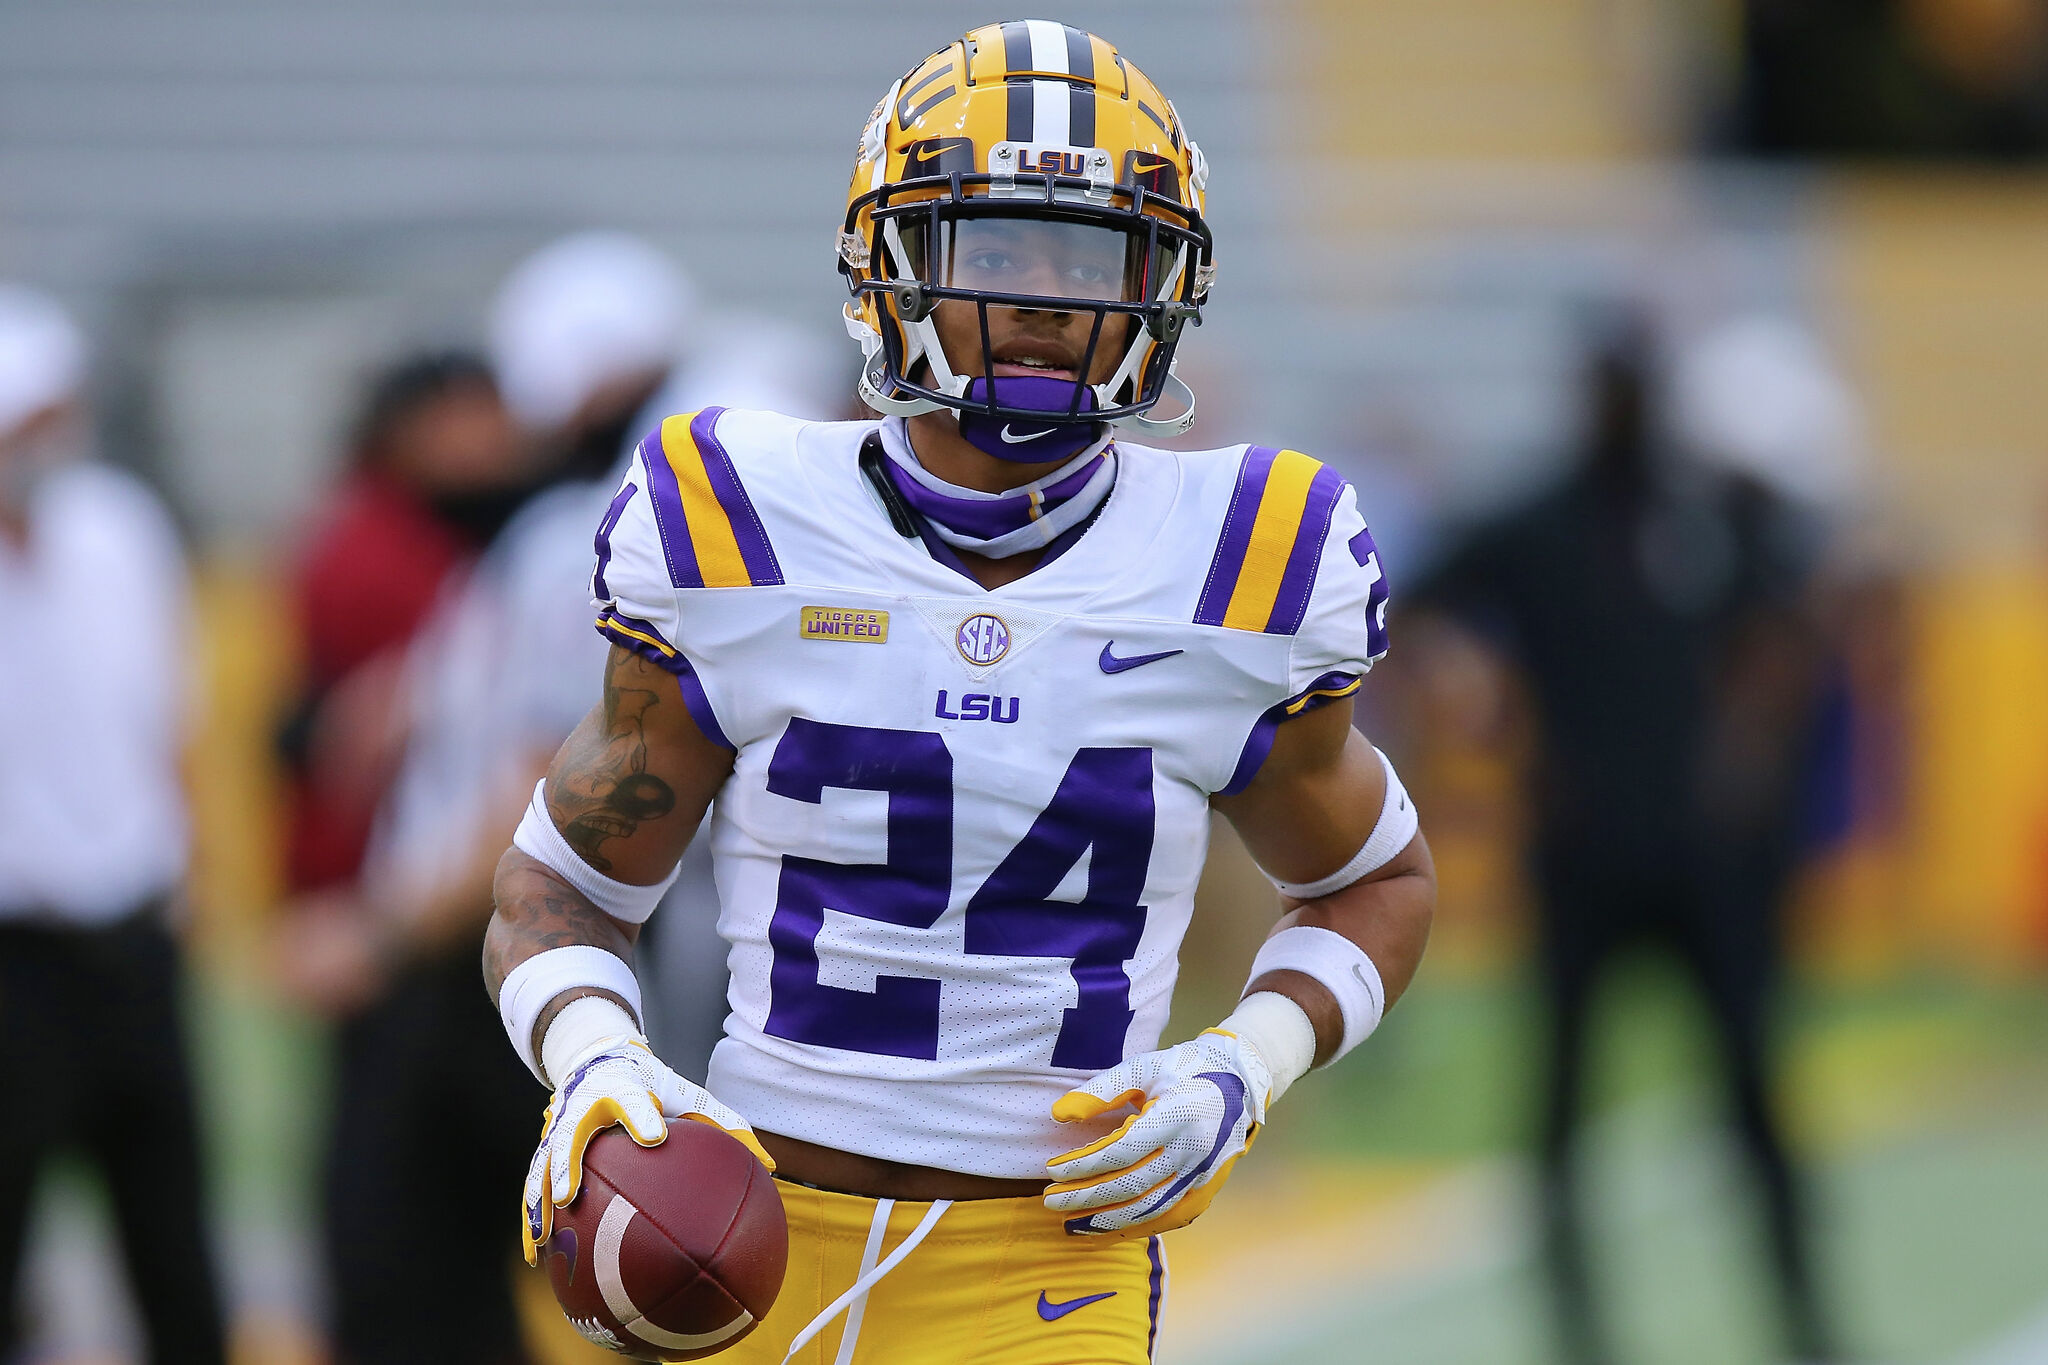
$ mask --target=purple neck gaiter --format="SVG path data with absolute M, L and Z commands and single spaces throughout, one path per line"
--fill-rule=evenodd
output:
M 1023 463 L 1045 463 L 1067 460 L 1101 440 L 1106 430 L 1106 422 L 1066 419 L 1079 388 L 1081 414 L 1092 413 L 1097 407 L 1093 388 L 1056 377 L 998 376 L 991 380 L 979 376 L 970 380 L 964 397 L 971 402 L 987 402 L 991 384 L 998 405 L 1057 414 L 1057 420 L 1036 421 L 995 419 L 982 412 L 961 410 L 958 423 L 963 437 L 994 458 Z
M 1031 484 L 997 495 L 964 488 L 936 478 L 916 460 L 903 419 L 889 418 L 880 428 L 884 452 L 890 457 L 885 471 L 903 499 L 922 516 L 935 535 L 948 546 L 994 559 L 1047 546 L 1092 516 L 1109 494 L 1115 478 L 1115 457 L 1105 438 L 1096 449 L 1084 447 L 1072 460 Z

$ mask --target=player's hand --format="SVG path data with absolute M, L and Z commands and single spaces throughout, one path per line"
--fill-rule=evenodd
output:
M 1201 1214 L 1227 1179 L 1231 1166 L 1251 1145 L 1263 1121 L 1271 1087 L 1271 1070 L 1254 1047 L 1229 1033 L 1211 1029 L 1189 1042 L 1129 1059 L 1058 1099 L 1051 1112 L 1060 1123 L 1087 1120 L 1132 1103 L 1139 1111 L 1109 1135 L 1047 1162 L 1055 1182 L 1044 1196 L 1047 1207 L 1066 1216 L 1069 1234 L 1138 1237 L 1182 1227 Z
M 745 1144 L 770 1171 L 775 1165 L 744 1118 L 703 1089 L 666 1067 L 637 1037 L 605 1040 L 575 1060 L 547 1110 L 542 1137 L 527 1174 L 523 1195 L 523 1243 L 528 1265 L 538 1264 L 539 1249 L 551 1234 L 555 1208 L 571 1204 L 580 1189 L 584 1153 L 591 1139 L 605 1128 L 618 1123 L 642 1147 L 656 1146 L 667 1137 L 667 1119 L 688 1119 L 716 1126 Z

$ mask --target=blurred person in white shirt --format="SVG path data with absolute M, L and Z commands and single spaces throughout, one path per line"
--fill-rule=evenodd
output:
M 406 658 L 407 744 L 371 837 L 359 889 L 394 941 L 437 948 L 395 981 L 369 1018 L 387 1022 L 341 1089 L 329 1200 L 341 1361 L 501 1362 L 521 1359 L 506 1275 L 519 1239 L 505 1202 L 530 1157 L 530 1124 L 539 1096 L 532 1077 L 503 1047 L 501 1023 L 474 985 L 496 861 L 555 750 L 584 714 L 608 647 L 591 627 L 591 541 L 636 438 L 710 389 L 730 398 L 743 374 L 745 401 L 822 414 L 829 405 L 809 351 L 770 324 L 722 325 L 715 345 L 686 276 L 653 246 L 620 232 L 580 232 L 544 247 L 512 270 L 493 305 L 489 345 L 504 399 L 553 473 L 427 620 Z M 671 894 L 694 908 L 670 917 L 672 938 L 642 961 L 676 964 L 681 983 L 649 980 L 648 996 L 682 1055 L 707 1058 L 723 1017 L 724 961 L 707 858 L 697 854 Z M 461 1111 L 461 1139 L 451 1139 L 450 1115 Z
M 498 835 L 513 826 L 559 744 L 584 716 L 592 681 L 602 676 L 607 647 L 591 628 L 592 529 L 601 523 L 637 442 L 667 417 L 716 403 L 821 418 L 838 417 L 845 388 L 835 352 L 810 334 L 769 319 L 712 314 L 675 260 L 642 239 L 618 231 L 592 230 L 567 235 L 535 252 L 510 273 L 493 306 L 490 344 L 507 402 L 539 443 L 557 451 L 558 483 L 535 498 L 495 544 L 465 610 L 475 618 L 498 613 L 504 623 L 492 629 L 502 651 L 485 683 L 472 650 L 450 651 L 443 677 L 470 673 L 482 684 L 435 721 L 442 750 L 466 747 L 477 762 L 491 762 L 469 726 L 497 725 L 507 775 L 486 784 L 501 803 L 481 830 L 469 873 L 487 911 Z M 725 1008 L 725 947 L 714 930 L 718 904 L 707 850 L 700 841 L 687 854 L 670 902 L 693 909 L 664 915 L 638 953 L 650 1034 L 684 1073 L 701 1074 L 722 1031 Z M 436 843 L 436 819 L 420 803 L 408 811 L 412 846 Z M 493 718 L 478 714 L 485 692 L 499 705 Z M 445 774 L 461 765 L 428 765 Z
M 105 1182 L 152 1359 L 203 1364 L 224 1361 L 222 1317 L 205 1224 L 198 1131 L 179 1009 L 180 962 L 168 915 L 187 866 L 187 814 L 180 773 L 188 676 L 187 572 L 173 523 L 140 481 L 95 459 L 81 396 L 90 357 L 84 335 L 56 301 L 24 287 L 0 283 L 0 1056 L 20 1104 L 0 1130 L 0 1359 L 22 1344 L 15 1296 L 33 1187 L 48 1159 L 64 1148 L 83 1156 Z

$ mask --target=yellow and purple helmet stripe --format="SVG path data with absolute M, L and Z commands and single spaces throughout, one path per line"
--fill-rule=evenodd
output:
M 1294 634 L 1302 625 L 1320 562 L 1325 535 L 1347 482 L 1335 471 L 1299 451 L 1254 447 L 1246 454 L 1194 618 L 1194 623 L 1276 634 Z
M 678 588 L 766 586 L 783 583 L 780 567 L 764 528 L 725 449 L 716 438 L 715 427 L 722 408 L 707 408 L 700 412 L 668 417 L 654 434 L 642 442 L 641 453 L 649 475 L 651 500 L 671 582 Z

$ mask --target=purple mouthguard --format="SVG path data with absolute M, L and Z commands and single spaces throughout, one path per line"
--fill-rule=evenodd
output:
M 996 458 L 1021 463 L 1049 463 L 1067 461 L 1101 438 L 1105 424 L 1096 420 L 1066 418 L 1078 386 L 1081 396 L 1079 411 L 1085 415 L 1096 410 L 1094 389 L 1062 378 L 1029 376 L 997 376 L 992 380 L 980 376 L 970 380 L 964 397 L 970 402 L 986 403 L 992 383 L 995 401 L 1002 406 L 1058 414 L 1044 421 L 1012 421 L 988 417 L 987 412 L 964 410 L 959 413 L 959 430 L 974 446 Z

